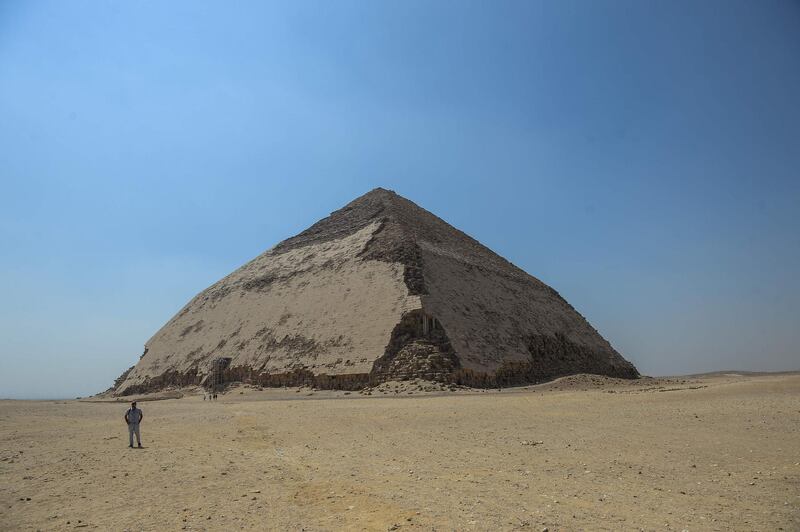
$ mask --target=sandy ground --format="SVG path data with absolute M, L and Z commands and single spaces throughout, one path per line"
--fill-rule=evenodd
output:
M 126 404 L 76 401 L 0 401 L 0 530 L 64 530 L 78 528 L 109 530 L 222 530 L 245 529 L 296 530 L 674 530 L 800 530 L 800 374 L 766 376 L 716 376 L 619 384 L 581 379 L 515 390 L 447 393 L 390 385 L 370 396 L 340 392 L 236 389 L 212 403 L 197 396 L 142 403 L 144 450 L 127 449 L 127 431 L 122 419 Z

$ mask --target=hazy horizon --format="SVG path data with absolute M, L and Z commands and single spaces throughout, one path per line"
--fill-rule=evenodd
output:
M 0 264 L 0 398 L 72 398 L 101 392 L 140 357 L 145 342 L 196 294 L 257 255 L 377 186 L 395 190 L 554 288 L 644 375 L 677 375 L 721 371 L 800 371 L 800 226 L 796 212 L 800 197 L 800 68 L 800 3 L 790 2 L 515 2 L 297 3 L 13 2 L 0 3 Z

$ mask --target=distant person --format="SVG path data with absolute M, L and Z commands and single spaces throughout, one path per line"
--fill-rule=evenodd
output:
M 133 449 L 133 439 L 135 434 L 138 446 L 138 448 L 142 448 L 139 425 L 143 418 L 143 413 L 141 409 L 137 408 L 137 403 L 133 401 L 130 408 L 126 412 L 124 418 L 128 426 L 129 434 L 129 447 Z

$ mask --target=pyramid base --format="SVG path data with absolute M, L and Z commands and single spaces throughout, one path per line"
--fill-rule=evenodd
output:
M 222 390 L 234 384 L 246 384 L 271 388 L 307 386 L 319 389 L 356 391 L 390 381 L 403 381 L 420 379 L 475 388 L 500 388 L 543 383 L 562 377 L 580 373 L 587 373 L 619 378 L 634 379 L 639 377 L 638 373 L 627 371 L 602 372 L 584 371 L 565 372 L 545 371 L 529 362 L 505 362 L 494 372 L 481 372 L 466 368 L 452 368 L 450 362 L 442 358 L 440 351 L 432 352 L 424 346 L 417 345 L 412 349 L 400 352 L 396 358 L 397 364 L 377 373 L 359 373 L 332 375 L 314 373 L 303 368 L 283 373 L 262 373 L 246 367 L 228 368 L 223 374 L 217 388 Z M 204 385 L 206 377 L 194 369 L 184 373 L 170 372 L 114 393 L 115 397 L 159 392 L 173 388 Z M 411 358 L 412 368 L 403 363 L 407 358 Z

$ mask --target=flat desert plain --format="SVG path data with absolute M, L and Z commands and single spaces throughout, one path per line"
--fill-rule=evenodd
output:
M 800 530 L 800 375 L 722 375 L 622 382 L 590 377 L 570 378 L 545 385 L 498 391 L 431 392 L 428 385 L 390 384 L 366 394 L 301 390 L 232 389 L 215 403 L 187 393 L 183 398 L 142 402 L 144 450 L 128 449 L 123 403 L 75 401 L 0 401 L 0 528 L 4 530 L 238 530 Z

